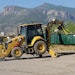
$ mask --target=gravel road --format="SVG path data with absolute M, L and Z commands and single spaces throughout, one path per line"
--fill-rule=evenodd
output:
M 43 58 L 39 58 L 35 56 L 29 55 L 25 55 L 25 54 L 19 59 L 10 58 L 6 58 L 6 61 L 0 61 L 0 75 L 75 75 L 75 53 L 64 53 L 60 54 L 60 57 L 56 58 L 52 58 L 48 55 L 44 55 Z

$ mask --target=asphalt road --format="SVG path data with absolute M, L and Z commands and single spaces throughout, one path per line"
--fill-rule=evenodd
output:
M 23 58 L 18 59 L 10 58 L 6 58 L 6 61 L 0 61 L 0 75 L 75 75 L 75 53 L 63 53 L 58 55 L 60 55 L 60 57 L 56 58 L 52 58 L 48 55 L 44 55 L 43 58 L 39 58 L 35 56 L 29 55 L 25 55 L 25 54 L 21 57 Z

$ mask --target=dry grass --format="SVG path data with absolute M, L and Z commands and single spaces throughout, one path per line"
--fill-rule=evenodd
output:
M 54 50 L 75 50 L 75 45 L 51 45 L 51 47 L 50 48 Z

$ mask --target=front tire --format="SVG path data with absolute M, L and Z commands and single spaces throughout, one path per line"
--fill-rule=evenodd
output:
M 20 58 L 22 56 L 23 52 L 20 47 L 16 47 L 12 49 L 11 53 L 12 57 L 16 58 Z
M 34 45 L 34 50 L 36 54 L 40 55 L 44 54 L 47 50 L 47 46 L 45 42 L 41 40 L 39 41 L 37 41 Z

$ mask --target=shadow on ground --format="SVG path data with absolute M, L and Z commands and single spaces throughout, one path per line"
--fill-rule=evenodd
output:
M 28 60 L 33 59 L 31 60 L 36 59 L 46 58 L 44 59 L 49 58 L 50 58 L 52 57 L 48 55 L 46 56 L 42 56 L 41 58 L 39 57 L 29 57 L 25 58 L 25 57 L 17 59 L 13 58 L 10 58 L 2 60 L 3 61 L 7 61 L 20 60 Z M 57 58 L 61 57 L 62 56 L 71 55 L 75 54 L 75 52 L 71 52 L 69 53 L 65 52 L 61 53 L 60 52 L 56 53 L 58 54 Z
M 71 55 L 75 54 L 75 52 L 68 52 L 70 53 L 65 52 L 61 53 L 59 51 L 58 56 L 59 57 L 67 55 Z
M 5 61 L 9 61 L 16 60 L 26 60 L 37 59 L 46 58 L 50 58 L 52 56 L 45 56 L 41 57 L 28 57 L 26 58 L 22 57 L 24 58 L 14 59 L 16 58 L 5 59 Z

